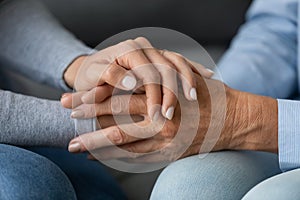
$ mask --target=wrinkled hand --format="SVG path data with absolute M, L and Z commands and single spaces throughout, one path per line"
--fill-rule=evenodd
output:
M 162 116 L 156 121 L 151 121 L 148 116 L 145 107 L 147 97 L 144 95 L 122 95 L 109 98 L 100 104 L 85 104 L 78 107 L 84 114 L 84 118 L 91 118 L 95 116 L 101 116 L 98 118 L 102 129 L 92 133 L 88 133 L 81 135 L 70 142 L 70 147 L 78 147 L 68 149 L 72 152 L 82 152 L 89 151 L 93 158 L 100 159 L 129 158 L 134 158 L 144 162 L 149 162 L 170 161 L 191 155 L 206 152 L 211 150 L 216 151 L 229 148 L 232 144 L 232 125 L 237 116 L 235 116 L 235 106 L 242 93 L 229 88 L 222 83 L 215 80 L 205 79 L 200 76 L 196 75 L 196 79 L 198 94 L 198 101 L 189 101 L 185 99 L 183 93 L 179 91 L 179 102 L 176 107 L 173 120 L 165 120 Z M 129 114 L 133 115 L 135 123 L 129 123 L 128 120 L 123 121 L 118 119 L 121 115 L 123 117 Z M 208 144 L 206 148 L 203 148 L 203 141 L 205 141 L 205 137 L 208 137 Z M 115 119 L 109 115 L 115 115 Z M 218 131 L 220 134 L 212 134 Z M 125 150 L 120 152 L 118 148 Z M 212 110 L 212 103 L 215 107 Z M 212 149 L 209 148 L 212 142 Z M 129 102 L 128 104 L 123 102 Z
M 85 113 L 84 117 L 88 118 L 97 115 L 102 129 L 95 132 L 81 135 L 70 142 L 70 147 L 75 144 L 78 144 L 76 149 L 68 148 L 72 152 L 83 152 L 88 151 L 93 154 L 89 158 L 97 159 L 132 158 L 139 161 L 147 162 L 172 161 L 187 156 L 210 151 L 216 151 L 229 149 L 234 150 L 256 150 L 272 152 L 277 152 L 278 147 L 277 142 L 277 101 L 271 98 L 238 91 L 230 88 L 219 81 L 203 78 L 200 76 L 196 75 L 198 95 L 198 102 L 187 101 L 180 92 L 179 96 L 181 104 L 176 106 L 174 118 L 171 120 L 166 120 L 161 117 L 156 121 L 152 121 L 147 117 L 145 108 L 146 100 L 146 95 L 135 95 L 129 96 L 125 95 L 112 97 L 100 104 L 91 105 L 85 104 L 81 108 Z M 118 117 L 126 118 L 126 114 L 132 114 L 135 122 L 135 124 L 127 122 L 129 120 L 119 120 Z M 197 110 L 195 110 L 195 106 L 199 108 L 200 114 L 200 120 L 197 116 Z M 214 131 L 220 131 L 220 134 L 214 134 Z M 90 110 L 92 105 L 96 112 Z M 119 147 L 126 151 L 118 151 Z M 107 115 L 116 115 L 116 118 Z M 124 104 L 121 102 L 129 102 L 129 104 Z M 226 102 L 224 110 L 223 102 Z M 118 122 L 116 126 L 116 119 Z M 192 133 L 196 130 L 195 134 Z

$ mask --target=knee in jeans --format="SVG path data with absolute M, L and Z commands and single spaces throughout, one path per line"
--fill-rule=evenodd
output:
M 244 196 L 243 200 L 253 200 L 251 199 L 260 200 L 282 200 L 280 199 L 291 200 L 300 199 L 300 170 L 296 170 L 280 174 L 276 176 L 270 178 L 262 182 L 253 188 Z
M 240 199 L 255 185 L 270 174 L 276 173 L 277 168 L 266 173 L 262 166 L 276 166 L 277 161 L 273 155 L 267 155 L 259 153 L 237 152 L 232 152 L 227 152 L 210 153 L 206 157 L 202 159 L 197 155 L 193 156 L 177 161 L 169 166 L 162 172 L 157 181 L 152 192 L 151 198 L 154 199 L 232 199 Z M 252 166 L 255 160 L 256 165 Z
M 4 145 L 0 145 L 0 194 L 0 199 L 8 200 L 13 199 L 75 199 L 74 189 L 64 173 L 54 164 L 46 158 L 26 150 L 15 147 Z

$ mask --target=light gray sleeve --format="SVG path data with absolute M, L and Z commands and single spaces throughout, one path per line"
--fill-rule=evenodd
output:
M 58 101 L 51 101 L 23 95 L 16 94 L 11 92 L 0 90 L 0 99 L 1 97 L 0 106 L 0 143 L 24 146 L 41 146 L 62 147 L 66 147 L 71 139 L 75 136 L 74 123 L 72 119 L 70 119 L 70 111 L 62 107 Z
M 0 43 L 1 47 L 0 56 L 0 65 L 16 72 L 18 72 L 28 77 L 33 80 L 53 86 L 60 89 L 66 90 L 70 89 L 66 85 L 63 79 L 63 74 L 67 66 L 76 58 L 82 55 L 86 55 L 92 53 L 92 50 L 77 39 L 69 32 L 61 26 L 47 10 L 45 7 L 35 0 L 7 0 L 0 2 Z

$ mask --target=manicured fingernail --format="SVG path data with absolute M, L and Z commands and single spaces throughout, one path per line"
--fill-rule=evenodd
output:
M 192 88 L 190 91 L 190 96 L 192 100 L 197 100 L 197 92 L 195 88 Z
M 122 81 L 122 85 L 126 88 L 131 90 L 132 89 L 135 87 L 137 82 L 136 83 L 136 79 L 130 76 L 125 76 L 125 77 Z
M 214 74 L 214 71 L 210 70 L 212 69 L 206 68 L 207 71 L 213 74 Z
M 81 148 L 81 147 L 80 143 L 76 143 L 78 142 L 71 144 L 70 144 L 68 148 L 69 152 L 73 153 L 80 152 Z
M 173 118 L 174 112 L 174 107 L 173 106 L 169 108 L 168 109 L 166 113 L 166 117 L 170 120 Z
M 84 112 L 81 110 L 74 110 L 73 112 L 72 110 L 71 117 L 74 118 L 80 118 L 84 117 Z

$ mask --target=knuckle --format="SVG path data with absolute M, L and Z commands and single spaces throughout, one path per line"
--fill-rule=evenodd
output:
M 131 47 L 129 48 L 137 49 L 137 45 L 136 41 L 132 40 L 133 39 L 129 39 L 125 41 L 125 45 Z
M 124 133 L 123 135 L 123 132 L 117 127 L 115 128 L 113 128 L 111 132 L 111 135 L 109 139 L 111 139 L 113 143 L 119 145 L 117 144 L 121 144 L 125 142 L 126 141 L 126 137 Z
M 138 37 L 134 40 L 144 47 L 148 48 L 152 47 L 152 46 L 148 39 L 144 37 Z
M 180 64 L 184 64 L 182 63 L 186 64 L 186 60 L 184 59 L 182 55 L 177 55 L 175 54 L 174 58 L 174 62 L 179 65 Z
M 165 49 L 163 49 L 159 51 L 162 56 L 166 56 L 168 53 L 169 52 Z
M 104 79 L 109 80 L 113 80 L 115 76 L 115 74 L 117 70 L 115 66 L 113 65 L 112 65 L 106 69 L 103 75 Z
M 160 73 L 155 69 L 154 71 L 154 67 L 153 69 L 149 69 L 145 71 L 148 73 L 145 73 L 144 78 L 145 76 L 145 80 L 151 83 L 156 83 L 160 84 L 161 80 L 161 78 Z

